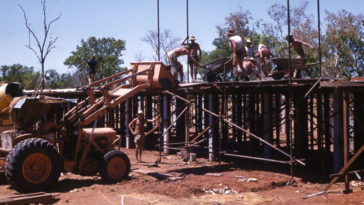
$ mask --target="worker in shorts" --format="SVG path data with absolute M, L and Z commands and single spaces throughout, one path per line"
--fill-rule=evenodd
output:
M 158 120 L 160 118 L 158 117 L 154 118 L 156 119 L 150 120 L 145 120 L 144 118 L 144 114 L 142 110 L 139 110 L 137 114 L 137 117 L 132 120 L 129 124 L 128 126 L 131 132 L 134 136 L 135 150 L 135 154 L 137 163 L 141 162 L 143 148 L 145 140 L 145 134 L 144 129 L 146 122 L 152 122 L 152 123 Z M 134 130 L 133 128 L 134 125 Z
M 261 77 L 259 73 L 257 72 L 255 66 L 256 68 L 256 63 L 254 58 L 248 58 L 248 57 L 244 59 L 243 64 L 244 72 L 243 70 L 243 75 L 249 76 L 248 75 L 254 74 L 256 77 L 257 78 L 261 79 Z M 249 77 L 245 77 L 245 80 L 248 81 L 249 79 Z
M 243 39 L 239 36 L 235 34 L 234 30 L 231 30 L 231 29 L 227 31 L 226 34 L 229 40 L 229 45 L 233 52 L 233 68 L 235 75 L 235 80 L 239 80 L 240 75 L 239 77 L 238 66 L 239 66 L 242 71 L 243 69 L 243 58 L 247 56 L 245 48 Z M 248 76 L 244 76 L 246 80 L 247 77 Z
M 270 73 L 272 68 L 271 61 L 271 57 L 275 57 L 274 56 L 271 52 L 269 48 L 268 48 L 263 44 L 259 44 L 258 48 L 258 52 L 257 52 L 256 56 L 258 60 L 258 65 L 261 70 L 266 78 L 269 74 Z
M 311 45 L 301 40 L 297 39 L 295 39 L 292 35 L 288 35 L 287 34 L 286 39 L 291 46 L 292 46 L 294 51 L 300 56 L 298 57 L 304 60 L 304 64 L 306 64 L 307 58 L 303 48 L 303 46 L 310 47 L 308 48 L 313 49 L 315 48 Z M 300 78 L 301 76 L 301 69 L 296 69 L 293 75 L 294 78 Z
M 93 54 L 86 64 L 86 68 L 88 72 L 88 78 L 89 84 L 93 83 L 95 80 L 97 68 L 97 63 L 95 54 L 94 56 Z
M 168 52 L 168 59 L 169 63 L 171 66 L 171 73 L 173 77 L 177 80 L 178 76 L 178 72 L 180 76 L 180 82 L 183 82 L 183 68 L 182 64 L 178 61 L 178 57 L 180 56 L 187 55 L 189 52 L 189 46 L 188 44 L 184 46 L 176 48 Z
M 197 71 L 198 67 L 204 67 L 199 62 L 201 58 L 202 52 L 198 43 L 194 42 L 196 41 L 196 37 L 195 36 L 191 36 L 190 39 L 191 43 L 185 43 L 188 38 L 188 37 L 185 38 L 181 44 L 181 45 L 185 45 L 183 46 L 189 45 L 188 47 L 189 51 L 188 56 L 188 62 L 190 69 L 191 76 L 192 82 L 196 82 L 197 75 Z

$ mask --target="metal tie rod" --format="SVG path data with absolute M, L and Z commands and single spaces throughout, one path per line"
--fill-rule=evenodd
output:
M 171 95 L 175 97 L 180 99 L 181 100 L 185 101 L 186 103 L 191 104 L 189 103 L 191 102 L 186 99 L 180 96 L 175 94 L 168 91 L 165 91 L 163 92 Z
M 323 77 L 322 75 L 309 90 L 304 96 L 304 98 L 307 98 L 316 87 L 321 81 Z
M 266 141 L 262 139 L 258 136 L 248 131 L 233 123 L 228 120 L 224 119 L 223 119 L 225 122 L 239 129 L 248 134 L 249 134 L 263 143 L 267 145 L 277 151 L 290 158 L 291 158 L 291 156 L 285 152 L 280 149 L 277 148 L 273 146 L 273 145 Z M 203 110 L 203 111 L 207 112 L 212 115 L 219 118 L 220 116 L 215 113 L 212 112 L 206 109 L 202 108 Z M 296 162 L 297 162 L 302 165 L 305 166 L 306 164 L 300 160 L 296 159 L 292 159 Z
M 163 136 L 168 132 L 170 128 L 174 125 L 181 116 L 188 108 L 189 107 L 185 107 L 181 113 L 177 116 L 176 120 L 172 123 L 171 124 L 167 129 L 162 135 Z
M 222 154 L 226 156 L 230 156 L 242 158 L 249 159 L 264 161 L 268 162 L 284 164 L 290 164 L 294 161 L 286 161 L 271 159 L 263 158 L 259 157 L 255 157 L 244 155 L 230 154 L 232 153 L 219 152 Z

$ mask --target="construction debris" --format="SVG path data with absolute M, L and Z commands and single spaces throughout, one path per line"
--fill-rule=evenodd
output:
M 220 173 L 206 173 L 205 176 L 210 176 L 219 177 L 223 175 Z
M 59 195 L 59 193 L 50 193 L 39 192 L 35 193 L 29 194 L 24 194 L 8 197 L 9 198 L 0 199 L 0 205 L 8 205 L 23 204 L 38 203 L 42 203 L 46 204 L 54 202 L 56 199 L 55 197 Z
M 227 195 L 236 195 L 239 193 L 236 190 L 232 189 L 227 186 L 223 188 L 213 188 L 209 189 L 205 188 L 201 190 L 206 193 L 210 193 L 214 195 L 218 194 Z

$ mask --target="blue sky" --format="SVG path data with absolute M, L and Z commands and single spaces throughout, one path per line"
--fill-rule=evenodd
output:
M 136 53 L 142 53 L 146 60 L 151 60 L 153 52 L 146 43 L 141 41 L 146 32 L 157 27 L 156 16 L 156 0 L 47 0 L 47 9 L 48 19 L 52 19 L 62 12 L 60 20 L 54 23 L 52 28 L 53 36 L 59 36 L 56 47 L 49 55 L 46 61 L 46 69 L 56 69 L 59 73 L 73 72 L 62 63 L 80 43 L 81 39 L 86 39 L 91 36 L 102 37 L 112 37 L 126 41 L 126 50 L 123 54 L 124 66 L 129 66 L 130 62 L 134 61 Z M 39 71 L 40 66 L 34 54 L 26 47 L 28 36 L 22 13 L 18 6 L 20 3 L 27 12 L 29 22 L 39 36 L 42 31 L 42 17 L 40 0 L 0 0 L 0 65 L 11 65 L 17 63 L 28 66 L 32 66 Z M 216 26 L 222 24 L 226 16 L 233 12 L 238 11 L 240 7 L 251 12 L 254 19 L 260 19 L 269 20 L 267 9 L 275 3 L 286 4 L 286 0 L 257 0 L 253 1 L 243 0 L 189 0 L 189 24 L 190 35 L 196 35 L 197 41 L 203 50 L 208 51 L 213 49 L 212 42 L 217 36 Z M 160 0 L 160 29 L 170 29 L 173 35 L 182 39 L 186 36 L 186 0 Z M 344 9 L 356 14 L 364 13 L 364 0 L 321 0 L 321 17 L 323 21 L 325 10 L 334 11 Z M 310 0 L 309 12 L 316 16 L 316 0 Z M 299 4 L 300 0 L 291 0 L 291 6 Z

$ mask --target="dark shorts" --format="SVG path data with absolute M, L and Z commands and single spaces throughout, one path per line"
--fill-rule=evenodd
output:
M 198 56 L 196 55 L 193 56 L 188 58 L 188 63 L 191 64 L 195 62 L 190 58 L 192 58 L 197 61 L 199 61 Z
M 134 142 L 136 146 L 143 146 L 143 145 L 145 141 L 145 136 L 143 135 L 136 135 L 134 138 Z
M 244 58 L 246 56 L 246 52 L 243 51 L 245 50 L 237 50 L 236 53 L 235 53 L 238 58 Z
M 88 69 L 88 74 L 96 74 L 96 70 L 94 69 Z

